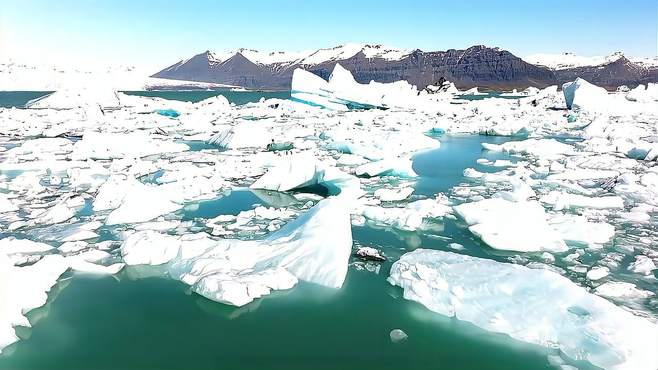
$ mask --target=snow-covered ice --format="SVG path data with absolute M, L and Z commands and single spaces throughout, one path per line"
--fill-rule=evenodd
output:
M 606 300 L 588 292 L 564 277 L 545 269 L 535 269 L 447 252 L 419 249 L 403 256 L 392 265 L 389 282 L 404 289 L 404 298 L 419 302 L 430 310 L 443 315 L 472 323 L 488 331 L 506 334 L 515 339 L 522 341 L 558 349 L 572 359 L 588 361 L 594 365 L 606 369 L 650 370 L 658 367 L 658 358 L 654 355 L 658 344 L 658 328 L 655 323 L 626 311 Z
M 587 359 L 597 366 L 614 369 L 642 368 L 641 327 L 636 338 L 627 336 L 630 330 L 655 320 L 658 197 L 656 84 L 610 94 L 579 80 L 561 90 L 556 86 L 521 92 L 519 99 L 490 98 L 472 101 L 455 99 L 456 89 L 450 84 L 418 92 L 409 83 L 360 84 L 339 64 L 328 81 L 301 69 L 295 72 L 294 100 L 268 99 L 239 106 L 219 97 L 193 103 L 125 95 L 110 85 L 87 88 L 76 82 L 26 109 L 0 109 L 0 257 L 12 276 L 28 276 L 36 282 L 21 294 L 40 298 L 20 306 L 6 301 L 16 288 L 0 290 L 0 308 L 21 314 L 0 322 L 3 345 L 16 341 L 13 325 L 25 323 L 24 312 L 45 302 L 48 290 L 67 269 L 73 274 L 115 274 L 145 264 L 189 285 L 192 291 L 226 304 L 243 305 L 276 290 L 290 289 L 301 280 L 336 289 L 344 283 L 353 249 L 368 244 L 394 262 L 402 252 L 399 247 L 369 243 L 352 245 L 351 226 L 381 232 L 410 248 L 442 247 L 455 252 L 448 267 L 428 262 L 412 263 L 416 271 L 399 278 L 408 293 L 418 289 L 423 304 L 452 303 L 457 315 L 493 331 L 503 332 L 529 342 L 562 348 L 568 356 Z M 332 58 L 364 50 L 365 55 L 396 58 L 398 54 L 380 47 L 346 47 L 313 55 L 262 54 L 244 50 L 257 63 L 275 60 L 284 63 L 307 58 Z M 446 155 L 436 167 L 458 167 L 456 176 L 426 177 L 415 161 L 427 149 Z M 477 134 L 490 135 L 474 147 L 481 159 L 463 164 L 459 144 L 441 146 L 442 140 Z M 215 204 L 228 204 L 246 194 L 246 208 L 230 212 Z M 423 284 L 448 285 L 452 288 L 431 298 Z M 440 194 L 424 188 L 430 181 L 450 183 Z M 172 109 L 181 114 L 175 119 L 152 113 L 159 109 Z M 475 317 L 472 308 L 482 304 L 492 316 Z M 482 255 L 509 263 L 470 259 L 463 253 Z M 285 143 L 288 150 L 275 152 L 266 150 L 269 144 Z M 435 267 L 450 273 L 432 278 Z

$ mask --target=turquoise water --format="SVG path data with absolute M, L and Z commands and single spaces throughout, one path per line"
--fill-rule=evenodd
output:
M 183 220 L 191 220 L 197 218 L 203 218 L 208 219 L 216 217 L 220 215 L 237 215 L 242 211 L 250 210 L 256 206 L 265 204 L 256 195 L 248 190 L 241 190 L 237 191 L 232 191 L 229 196 L 224 196 L 214 199 L 206 200 L 195 203 L 193 207 L 187 207 L 183 213 Z
M 123 91 L 126 95 L 131 95 L 149 97 L 157 97 L 169 100 L 185 101 L 192 102 L 198 102 L 208 98 L 220 95 L 225 96 L 232 104 L 241 105 L 251 102 L 257 102 L 262 98 L 270 99 L 268 98 L 290 99 L 290 91 L 263 92 L 261 91 L 240 91 L 218 90 L 163 90 L 161 91 Z M 13 107 L 22 108 L 30 101 L 52 93 L 52 91 L 0 91 L 0 108 L 9 108 Z
M 383 251 L 389 260 L 380 264 L 378 274 L 356 268 L 361 262 L 352 257 L 346 281 L 342 289 L 334 290 L 302 282 L 291 290 L 276 292 L 241 308 L 216 303 L 191 292 L 189 287 L 166 277 L 158 267 L 129 267 L 113 278 L 72 275 L 58 283 L 46 306 L 29 313 L 34 328 L 19 330 L 24 340 L 7 348 L 0 358 L 0 369 L 16 370 L 59 369 L 313 369 L 373 369 L 516 370 L 552 369 L 546 358 L 547 349 L 514 341 L 505 336 L 486 332 L 466 323 L 432 313 L 419 304 L 403 299 L 401 289 L 391 286 L 386 280 L 392 263 L 405 253 L 417 248 L 448 249 L 448 243 L 457 242 L 464 246 L 462 253 L 504 261 L 506 256 L 487 248 L 457 221 L 446 220 L 436 224 L 432 232 L 406 232 L 367 225 L 352 227 L 355 245 L 373 246 Z M 503 142 L 504 138 L 477 136 L 453 137 L 441 137 L 442 148 L 417 155 L 413 166 L 421 176 L 416 188 L 416 192 L 431 194 L 438 189 L 447 189 L 463 181 L 462 172 L 465 167 L 477 167 L 475 161 L 482 156 L 481 142 Z M 288 194 L 238 189 L 225 196 L 195 203 L 181 212 L 182 219 L 212 218 L 220 214 L 236 214 L 260 204 L 271 206 L 294 206 L 298 201 Z M 405 342 L 391 343 L 388 332 L 397 328 L 404 330 L 409 337 Z M 576 364 L 582 370 L 592 369 L 585 364 Z M 449 240 L 435 237 L 448 236 Z
M 490 172 L 499 170 L 494 167 L 481 165 L 475 162 L 480 158 L 484 158 L 493 161 L 497 159 L 512 159 L 508 154 L 483 150 L 481 143 L 501 144 L 511 139 L 506 137 L 472 135 L 454 136 L 447 135 L 440 138 L 441 145 L 439 149 L 431 150 L 416 155 L 413 159 L 413 169 L 420 177 L 415 186 L 415 194 L 430 196 L 438 192 L 446 192 L 459 182 L 462 177 L 464 169 L 471 167 L 481 172 Z
M 156 91 L 123 91 L 126 95 L 131 95 L 149 97 L 156 97 L 171 100 L 194 102 L 198 102 L 211 97 L 222 95 L 226 97 L 228 101 L 237 105 L 242 105 L 251 102 L 257 102 L 262 98 L 270 99 L 268 98 L 290 99 L 290 91 L 265 92 L 257 91 L 241 91 L 219 90 L 158 90 Z
M 455 98 L 458 99 L 471 101 L 482 100 L 488 98 L 496 98 L 513 99 L 517 99 L 525 97 L 521 95 L 501 95 L 501 92 L 488 92 L 477 95 L 456 95 Z
M 0 91 L 0 108 L 9 108 L 14 107 L 21 108 L 25 106 L 31 100 L 39 98 L 52 93 L 52 91 Z

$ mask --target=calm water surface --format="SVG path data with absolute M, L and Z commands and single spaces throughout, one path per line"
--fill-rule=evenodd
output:
M 506 256 L 496 254 L 477 240 L 459 222 L 447 220 L 436 224 L 432 233 L 406 232 L 366 225 L 353 227 L 354 245 L 374 246 L 382 250 L 389 260 L 366 271 L 360 261 L 353 259 L 343 289 L 334 290 L 302 282 L 291 290 L 275 293 L 241 308 L 216 303 L 191 292 L 188 286 L 170 279 L 157 267 L 130 267 L 113 277 L 70 276 L 56 286 L 46 306 L 28 314 L 34 324 L 32 329 L 20 329 L 25 340 L 8 347 L 0 359 L 0 369 L 17 370 L 58 369 L 310 369 L 361 369 L 531 370 L 550 369 L 546 349 L 514 341 L 505 336 L 486 332 L 466 323 L 432 313 L 419 304 L 402 299 L 402 290 L 385 281 L 392 263 L 403 254 L 417 248 L 448 249 L 447 244 L 457 242 L 464 246 L 462 253 L 503 261 Z M 475 161 L 483 155 L 491 160 L 505 158 L 503 154 L 482 153 L 481 142 L 501 142 L 506 139 L 480 136 L 454 137 L 445 136 L 440 149 L 420 154 L 415 158 L 414 167 L 421 176 L 416 188 L 416 193 L 427 194 L 446 190 L 464 180 L 462 176 L 465 167 L 477 167 Z M 259 204 L 284 206 L 286 195 L 258 194 L 242 188 L 227 196 L 198 203 L 183 210 L 182 219 L 212 218 L 220 214 L 235 214 Z M 398 327 L 409 335 L 406 341 L 392 344 L 388 333 Z M 587 365 L 577 364 L 581 370 L 589 369 Z

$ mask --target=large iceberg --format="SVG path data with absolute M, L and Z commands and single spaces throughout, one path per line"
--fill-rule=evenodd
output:
M 607 91 L 600 87 L 596 86 L 581 78 L 576 78 L 574 81 L 563 84 L 562 88 L 567 108 L 575 110 L 589 110 L 593 111 L 606 109 L 609 99 Z
M 151 231 L 138 232 L 128 237 L 121 248 L 123 259 L 129 265 L 157 265 L 166 264 L 170 275 L 191 286 L 194 291 L 212 300 L 237 306 L 245 305 L 255 299 L 268 294 L 273 290 L 289 289 L 301 280 L 332 288 L 341 288 L 346 276 L 348 260 L 352 249 L 352 238 L 348 204 L 344 197 L 332 197 L 321 201 L 310 210 L 263 240 L 211 240 L 207 236 L 195 237 L 166 235 Z
M 391 268 L 389 283 L 404 288 L 404 298 L 419 302 L 432 311 L 447 316 L 470 322 L 488 331 L 506 334 L 515 339 L 559 350 L 571 359 L 588 361 L 592 364 L 608 370 L 655 370 L 658 366 L 656 351 L 658 347 L 658 326 L 646 319 L 636 316 L 606 300 L 588 292 L 561 275 L 545 269 L 532 269 L 521 266 L 442 251 L 419 249 L 402 256 Z
M 417 100 L 419 93 L 416 87 L 403 80 L 390 83 L 380 83 L 372 81 L 368 84 L 361 84 L 356 81 L 350 72 L 336 62 L 328 82 L 309 72 L 299 69 L 293 71 L 291 90 L 292 98 L 296 100 L 307 104 L 335 110 L 344 110 L 352 108 L 359 109 L 368 109 L 373 108 L 386 109 L 394 107 L 407 107 Z

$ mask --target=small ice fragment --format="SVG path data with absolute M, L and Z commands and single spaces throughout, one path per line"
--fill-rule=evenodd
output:
M 635 261 L 629 265 L 628 270 L 634 272 L 638 274 L 647 275 L 651 275 L 652 271 L 658 269 L 653 261 L 653 260 L 646 256 L 642 255 L 635 256 Z
M 609 270 L 608 267 L 594 267 L 588 271 L 586 275 L 587 279 L 594 281 L 599 280 L 603 278 L 609 274 Z
M 405 332 L 400 329 L 394 329 L 389 333 L 390 338 L 393 343 L 397 343 L 405 340 L 409 337 L 408 336 Z
M 370 247 L 360 247 L 355 253 L 356 256 L 366 260 L 381 261 L 385 261 L 386 259 L 381 253 L 380 251 L 374 248 Z

